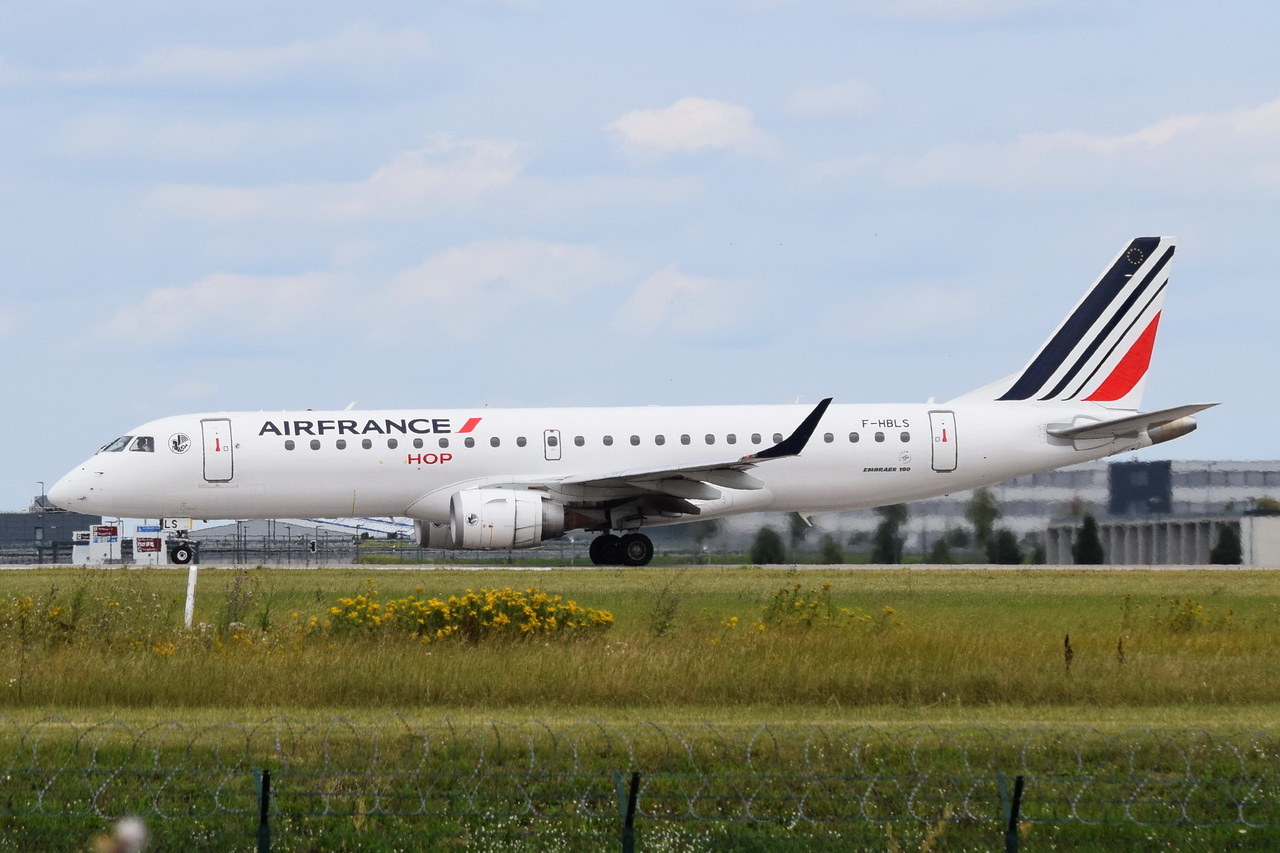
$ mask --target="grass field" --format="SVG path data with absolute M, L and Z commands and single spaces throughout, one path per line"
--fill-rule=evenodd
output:
M 1095 743 L 1093 735 L 1054 736 L 1086 725 L 1138 744 L 1131 756 L 1156 757 L 1140 808 L 1153 816 L 1177 815 L 1180 762 L 1206 729 L 1249 744 L 1254 729 L 1270 737 L 1280 730 L 1280 571 L 1107 571 L 819 567 L 479 570 L 476 569 L 201 569 L 193 631 L 182 628 L 187 571 L 40 569 L 4 572 L 0 606 L 0 753 L 39 755 L 30 768 L 14 762 L 0 789 L 12 811 L 0 810 L 0 849 L 76 849 L 107 825 L 103 815 L 197 796 L 204 785 L 253 814 L 243 731 L 254 731 L 249 752 L 272 754 L 271 718 L 300 735 L 291 783 L 351 792 L 336 818 L 285 817 L 275 849 L 410 850 L 435 831 L 456 850 L 606 849 L 615 843 L 616 819 L 563 815 L 555 820 L 495 822 L 474 811 L 448 818 L 363 818 L 366 787 L 383 785 L 394 766 L 368 767 L 365 735 L 334 739 L 336 717 L 376 731 L 399 720 L 481 733 L 468 749 L 485 747 L 489 769 L 504 770 L 487 739 L 502 726 L 529 731 L 604 731 L 692 730 L 709 723 L 717 734 L 700 741 L 711 777 L 674 778 L 677 790 L 699 790 L 716 774 L 742 773 L 745 764 L 725 743 L 750 744 L 752 729 L 797 733 L 777 767 L 812 802 L 811 782 L 784 773 L 815 771 L 805 731 L 868 726 L 896 773 L 913 773 L 907 744 L 926 745 L 934 773 L 975 772 L 955 749 L 976 739 L 1013 756 L 1003 739 L 1037 742 L 1036 766 L 1073 768 L 1072 743 Z M 825 828 L 780 819 L 681 824 L 647 821 L 640 850 L 922 849 L 985 850 L 999 846 L 994 783 L 980 767 L 982 818 L 945 822 L 945 838 L 928 840 L 943 823 L 899 822 L 896 841 L 886 820 L 907 808 L 898 782 L 888 781 L 881 818 L 845 825 L 826 847 L 812 847 Z M 1263 849 L 1280 841 L 1266 824 L 1136 823 L 1123 792 L 1113 806 L 1119 822 L 1038 820 L 1027 839 L 1068 849 L 1113 849 L 1118 840 L 1147 849 Z M 217 829 L 207 819 L 178 817 L 173 813 L 155 824 L 157 846 L 215 850 L 247 849 L 253 824 Z M 1246 774 L 1214 746 L 1193 785 L 1236 785 L 1263 810 L 1275 799 L 1267 756 L 1252 755 Z M 1124 783 L 1129 760 L 1122 749 L 1084 771 Z M 578 743 L 573 763 L 596 753 L 615 766 L 604 736 Z M 1053 771 L 1036 780 L 1036 808 L 1050 808 Z M 937 810 L 973 792 L 966 788 L 933 794 Z M 524 781 L 496 775 L 497 803 Z M 113 793 L 101 774 L 117 785 L 128 775 L 143 786 Z M 645 790 L 646 806 L 661 809 L 658 780 Z M 844 746 L 827 756 L 841 768 L 849 755 Z M 333 756 L 350 749 L 357 774 Z M 1070 798 L 1096 797 L 1067 780 Z M 139 746 L 138 737 L 159 737 L 167 746 Z M 652 744 L 665 754 L 670 740 L 655 733 Z M 1208 769 L 1227 758 L 1221 783 Z M 113 763 L 141 769 L 116 777 Z M 637 764 L 659 766 L 636 751 Z M 1048 725 L 1046 737 L 1025 730 Z
M 13 717 L 54 713 L 144 720 L 180 714 L 183 719 L 255 718 L 265 714 L 424 715 L 628 719 L 737 723 L 838 720 L 950 724 L 1059 722 L 1274 729 L 1280 704 L 1280 573 L 1268 571 L 885 570 L 742 568 L 547 570 L 372 570 L 201 569 L 193 632 L 181 630 L 187 574 L 182 570 L 85 570 L 64 568 L 6 572 L 0 635 L 9 651 L 0 662 L 0 709 Z M 478 639 L 415 637 L 400 624 L 337 626 L 342 599 L 379 603 L 461 596 L 466 590 L 533 588 L 613 615 L 613 624 L 572 638 L 538 633 Z

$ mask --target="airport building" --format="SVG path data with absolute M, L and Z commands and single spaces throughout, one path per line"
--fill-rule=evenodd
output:
M 23 512 L 0 513 L 0 562 L 8 564 L 70 563 L 76 534 L 102 523 L 101 517 L 68 512 L 52 505 L 45 496 L 41 495 L 33 499 L 29 508 Z

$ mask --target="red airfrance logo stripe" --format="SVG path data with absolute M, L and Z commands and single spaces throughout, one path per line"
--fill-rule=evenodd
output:
M 472 417 L 466 421 L 466 422 L 458 431 L 458 433 L 467 433 L 472 432 L 481 421 L 481 417 Z
M 1145 375 L 1149 367 L 1158 325 L 1161 314 L 1157 313 L 1153 320 L 1111 373 L 1092 394 L 1084 399 L 1091 402 L 1109 402 L 1121 399 L 1129 393 Z

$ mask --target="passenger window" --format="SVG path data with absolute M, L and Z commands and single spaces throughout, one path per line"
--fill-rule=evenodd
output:
M 475 445 L 475 441 L 473 437 L 467 437 L 464 441 L 465 447 L 469 448 L 473 448 Z
M 321 446 L 320 440 L 316 439 L 312 439 L 309 443 L 310 448 L 314 451 L 319 450 Z
M 345 439 L 338 439 L 335 444 L 336 448 L 340 450 L 346 449 L 347 443 Z
M 372 448 L 372 443 L 371 439 L 366 438 L 361 441 L 362 449 L 368 450 Z
M 849 439 L 850 443 L 858 443 L 860 439 L 859 432 L 851 432 L 849 435 Z
M 632 446 L 639 446 L 640 442 L 640 437 L 637 435 L 631 435 L 630 438 L 630 442 Z
M 910 433 L 906 431 L 903 431 L 900 436 L 901 442 L 906 443 L 910 441 Z
M 884 442 L 885 438 L 885 434 L 882 432 L 876 432 L 874 435 L 874 440 L 877 442 Z
M 443 449 L 449 447 L 449 439 L 443 437 L 438 440 L 439 447 Z
M 583 436 L 579 435 L 574 437 L 574 442 L 575 446 L 581 447 L 585 445 L 585 440 Z
M 416 449 L 422 449 L 423 445 L 423 439 L 419 438 L 415 438 L 413 441 L 413 447 Z
M 753 433 L 751 437 L 751 442 L 756 445 L 760 444 L 762 440 L 760 433 Z
M 831 433 L 825 433 L 823 437 L 825 443 L 832 443 L 834 440 L 834 435 Z
M 713 434 L 706 434 L 705 441 L 707 445 L 714 445 L 715 441 L 715 438 Z
M 287 451 L 291 451 L 295 449 L 295 442 L 292 440 L 286 440 L 284 446 Z
M 150 436 L 139 436 L 134 441 L 131 450 L 137 452 L 154 452 L 154 438 Z
M 398 446 L 398 440 L 394 438 L 389 438 L 387 442 L 388 449 L 396 449 Z
M 736 434 L 731 433 L 726 436 L 726 442 L 731 445 L 736 444 Z
M 681 445 L 689 445 L 691 442 L 691 437 L 687 434 L 682 434 L 680 438 Z
M 613 442 L 613 438 L 609 435 L 605 435 L 603 438 L 603 442 L 604 446 L 612 446 Z
M 558 437 L 554 435 L 548 435 L 546 439 L 547 446 L 553 448 L 558 446 L 559 442 Z
M 516 440 L 516 445 L 522 448 L 527 445 L 527 439 L 523 436 L 519 436 Z
M 774 444 L 782 443 L 783 437 L 781 433 L 774 433 L 772 439 Z
M 490 442 L 491 446 L 496 448 L 500 446 L 500 439 L 497 436 L 491 437 Z
M 656 435 L 654 440 L 656 445 L 661 446 L 665 445 L 665 436 L 660 434 Z

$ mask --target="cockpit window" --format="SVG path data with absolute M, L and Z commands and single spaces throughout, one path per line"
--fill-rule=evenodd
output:
M 154 438 L 151 436 L 138 436 L 130 447 L 130 451 L 141 452 L 154 452 Z
M 133 437 L 131 436 L 122 436 L 104 446 L 99 452 L 119 452 L 125 449 Z

